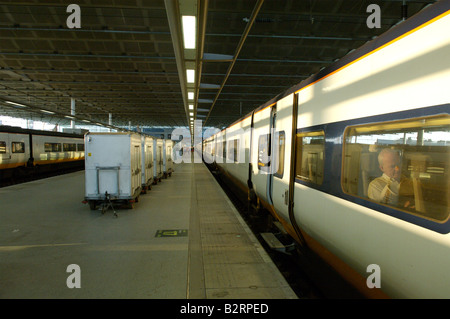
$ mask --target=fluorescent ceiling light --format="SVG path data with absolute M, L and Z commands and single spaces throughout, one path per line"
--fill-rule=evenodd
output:
M 41 112 L 49 114 L 54 114 L 56 113 L 51 111 L 45 110 L 40 110 Z
M 187 69 L 186 72 L 187 78 L 187 82 L 190 83 L 194 83 L 195 79 L 195 70 L 193 69 Z
M 190 116 L 193 116 L 193 112 L 190 112 Z
M 14 102 L 10 101 L 5 101 L 5 103 L 12 104 L 10 105 L 21 107 L 28 107 L 25 105 Z
M 193 100 L 194 98 L 194 92 L 188 92 L 188 98 L 189 100 Z
M 193 110 L 193 104 L 189 104 L 189 110 Z
M 76 119 L 74 117 L 70 116 L 65 115 L 67 116 L 64 117 L 71 119 Z
M 196 17 L 194 16 L 182 16 L 182 23 L 183 31 L 184 45 L 185 49 L 195 49 L 196 41 Z

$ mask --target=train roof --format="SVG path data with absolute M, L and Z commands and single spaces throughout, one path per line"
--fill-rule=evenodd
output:
M 69 133 L 59 132 L 41 130 L 27 129 L 14 126 L 0 125 L 0 133 L 10 133 L 25 134 L 29 134 L 47 136 L 71 137 L 74 138 L 84 138 L 84 135 L 82 134 Z

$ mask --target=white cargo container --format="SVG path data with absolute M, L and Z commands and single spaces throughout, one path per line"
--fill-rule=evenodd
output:
M 153 165 L 154 171 L 154 183 L 156 184 L 157 181 L 161 181 L 161 179 L 163 175 L 163 147 L 164 147 L 162 139 L 154 139 L 153 142 L 154 142 L 153 146 L 154 158 L 154 167 Z
M 154 166 L 153 159 L 153 138 L 149 136 L 142 135 L 141 140 L 142 145 L 141 146 L 142 160 L 141 158 L 142 166 L 142 192 L 145 193 L 150 190 L 153 182 L 153 164 Z
M 129 208 L 132 208 L 134 202 L 138 200 L 142 185 L 141 167 L 141 135 L 134 133 L 87 133 L 85 136 L 85 199 L 89 204 L 91 209 L 95 209 L 98 204 L 102 203 L 123 202 L 127 204 Z
M 174 171 L 173 166 L 172 154 L 173 146 L 173 141 L 171 140 L 164 140 L 163 155 L 163 174 L 166 179 L 168 177 L 166 176 L 171 176 L 172 172 Z

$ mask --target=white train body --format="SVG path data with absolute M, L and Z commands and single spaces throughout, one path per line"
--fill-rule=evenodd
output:
M 247 192 L 256 194 L 257 198 L 284 226 L 293 237 L 317 253 L 363 293 L 372 297 L 388 296 L 399 298 L 450 298 L 450 218 L 450 90 L 450 18 L 448 1 L 438 3 L 353 52 L 346 57 L 265 104 L 241 120 L 204 141 L 204 152 L 230 179 Z M 410 196 L 415 204 L 411 206 L 395 206 L 377 202 L 367 197 L 367 188 L 369 181 L 381 175 L 376 156 L 382 148 L 396 149 L 402 156 L 401 170 L 411 181 Z M 381 271 L 381 287 L 367 287 L 370 265 L 377 265 Z M 239 162 L 224 162 L 224 157 L 235 158 L 233 146 L 241 142 Z M 221 143 L 227 139 L 227 156 L 222 155 Z M 293 200 L 292 211 L 289 215 L 289 199 Z M 294 137 L 292 123 L 297 124 Z M 238 141 L 235 134 L 241 128 Z M 292 186 L 293 194 L 288 193 Z
M 135 133 L 87 133 L 85 136 L 85 146 L 86 150 L 85 165 L 85 199 L 89 201 L 104 200 L 107 194 L 111 200 L 133 200 L 137 198 L 141 192 L 142 182 L 142 177 L 141 173 L 142 167 L 141 160 L 142 156 L 141 151 L 142 144 L 140 135 Z
M 84 164 L 84 141 L 82 135 L 55 132 L 24 129 L 18 127 L 0 126 L 0 183 L 11 179 L 27 177 L 37 177 L 40 173 L 61 172 L 66 169 L 76 168 L 82 169 Z

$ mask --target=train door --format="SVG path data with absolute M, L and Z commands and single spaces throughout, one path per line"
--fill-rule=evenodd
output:
M 277 160 L 275 151 L 277 147 L 276 146 L 276 137 L 275 139 L 276 129 L 277 107 L 276 104 L 271 107 L 269 127 L 270 131 L 269 135 L 268 148 L 269 149 L 268 156 L 270 160 L 269 169 L 271 170 L 267 176 L 267 182 L 266 186 L 267 198 L 269 204 L 273 206 L 273 201 L 272 197 L 273 189 L 274 174 L 276 169 L 276 160 Z
M 1 164 L 5 164 L 9 163 L 11 158 L 10 149 L 9 138 L 9 134 L 5 133 L 6 134 L 0 134 L 0 154 Z
M 271 133 L 270 135 L 272 105 L 253 112 L 252 126 L 250 156 L 251 164 L 249 167 L 250 172 L 248 184 L 252 187 L 249 196 L 251 198 L 257 198 L 265 202 L 272 204 L 268 197 L 268 181 L 272 178 L 270 177 L 271 171 Z
M 292 138 L 292 124 L 293 102 L 292 95 L 291 95 L 277 102 L 276 109 L 272 112 L 273 118 L 272 151 L 272 162 L 271 187 L 270 189 L 273 206 L 278 215 L 287 221 L 289 221 L 289 212 L 288 208 L 289 200 L 289 187 L 290 177 L 291 149 L 285 145 L 290 145 Z

